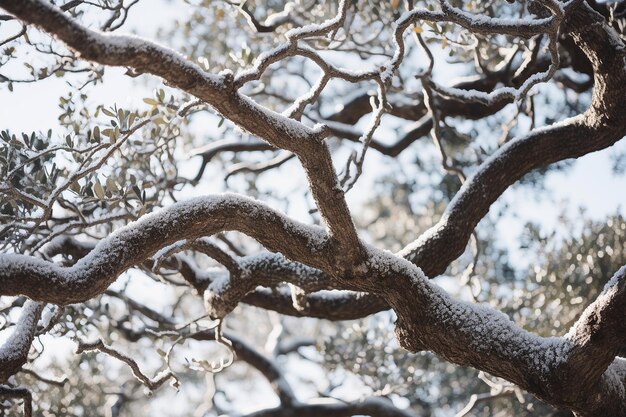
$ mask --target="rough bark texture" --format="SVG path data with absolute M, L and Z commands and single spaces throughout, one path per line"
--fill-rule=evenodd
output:
M 241 301 L 288 314 L 341 319 L 361 317 L 391 306 L 398 315 L 397 334 L 401 345 L 410 351 L 431 350 L 454 363 L 471 366 L 511 381 L 551 404 L 574 411 L 579 416 L 626 416 L 625 364 L 615 355 L 626 342 L 626 328 L 623 323 L 626 303 L 626 268 L 617 272 L 610 286 L 586 311 L 567 336 L 546 339 L 522 330 L 505 316 L 487 308 L 456 301 L 428 279 L 443 273 L 452 261 L 462 254 L 475 227 L 502 193 L 530 171 L 558 161 L 574 158 L 611 146 L 626 134 L 623 100 L 626 95 L 625 49 L 622 41 L 599 13 L 582 1 L 562 11 L 552 2 L 554 17 L 538 19 L 520 27 L 500 20 L 476 20 L 442 2 L 442 12 L 419 11 L 402 17 L 395 35 L 400 58 L 390 61 L 388 69 L 398 68 L 403 53 L 402 31 L 418 19 L 455 22 L 477 33 L 504 33 L 525 37 L 544 32 L 556 37 L 555 28 L 574 41 L 590 62 L 594 83 L 592 104 L 585 113 L 510 141 L 491 156 L 463 186 L 447 209 L 440 222 L 396 255 L 369 246 L 358 238 L 325 141 L 333 127 L 310 127 L 260 106 L 236 90 L 248 79 L 254 79 L 254 71 L 235 78 L 230 72 L 212 76 L 173 52 L 140 39 L 99 33 L 84 26 L 43 0 L 0 0 L 0 6 L 20 19 L 56 36 L 85 59 L 107 65 L 123 66 L 162 77 L 170 84 L 197 97 L 237 125 L 263 140 L 266 147 L 255 144 L 250 150 L 281 148 L 296 154 L 306 174 L 326 228 L 303 225 L 256 201 L 232 195 L 200 198 L 183 202 L 144 217 L 104 239 L 74 265 L 65 267 L 24 255 L 0 255 L 0 295 L 25 295 L 35 300 L 63 305 L 85 301 L 102 293 L 127 269 L 158 257 L 164 248 L 182 240 L 191 241 L 232 229 L 253 237 L 274 254 L 230 259 L 209 244 L 195 247 L 222 263 L 230 272 L 225 278 L 203 273 L 180 257 L 181 273 L 198 292 L 204 292 L 208 311 L 213 318 L 223 318 Z M 371 414 L 400 417 L 403 413 L 376 401 L 357 404 L 316 406 L 291 403 L 287 407 L 261 412 L 256 415 L 286 416 Z M 451 115 L 462 114 L 470 119 L 492 113 L 504 106 L 504 99 L 473 107 L 473 113 L 451 98 L 441 104 Z M 358 121 L 364 98 L 358 98 L 329 119 L 347 124 Z M 244 345 L 238 346 L 243 358 L 257 366 L 275 384 L 281 377 L 270 363 L 247 352 Z M 347 7 L 345 1 L 340 15 L 309 31 L 309 35 L 324 34 L 340 27 Z M 396 107 L 396 114 L 418 120 L 427 114 L 427 105 L 420 103 L 410 108 Z M 298 53 L 298 32 L 294 32 L 276 57 Z M 302 290 L 289 293 L 256 288 L 260 285 L 275 286 L 287 281 Z M 17 361 L 2 364 L 0 381 L 15 373 Z M 291 392 L 281 388 L 278 393 L 283 402 L 290 402 Z M 481 80 L 485 91 L 501 79 Z M 385 75 L 362 75 L 386 83 Z M 34 309 L 30 327 L 35 327 L 39 310 Z M 539 61 L 533 71 L 541 71 L 548 63 Z M 376 145 L 392 155 L 398 150 Z M 317 60 L 311 50 L 300 53 Z M 398 147 L 408 146 L 411 140 L 406 138 Z M 342 75 L 336 69 L 328 68 L 329 73 Z M 322 290 L 341 290 L 333 293 L 318 293 Z M 259 63 L 259 71 L 271 61 Z M 208 149 L 205 162 L 214 155 Z

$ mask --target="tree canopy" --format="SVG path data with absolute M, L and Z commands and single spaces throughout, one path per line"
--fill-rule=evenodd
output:
M 6 109 L 28 89 L 46 95 L 51 84 L 65 81 L 58 103 L 58 120 L 45 131 L 16 131 L 8 119 L 0 123 L 0 207 L 0 308 L 6 332 L 0 353 L 0 415 L 119 416 L 143 413 L 156 403 L 163 415 L 338 416 L 557 415 L 626 416 L 626 360 L 620 356 L 626 344 L 626 221 L 618 209 L 604 222 L 565 212 L 559 225 L 527 225 L 518 247 L 526 263 L 513 262 L 495 229 L 510 206 L 502 195 L 522 188 L 540 199 L 551 200 L 545 177 L 571 168 L 574 159 L 612 147 L 626 135 L 623 101 L 626 96 L 625 4 L 577 0 L 485 0 L 385 1 L 270 0 L 153 2 L 134 0 L 0 0 L 0 96 Z M 260 389 L 264 378 L 274 403 L 246 408 L 247 394 Z M 623 175 L 625 151 L 611 153 L 615 175 Z M 313 365 L 317 376 L 293 369 Z M 103 89 L 115 100 L 100 99 Z

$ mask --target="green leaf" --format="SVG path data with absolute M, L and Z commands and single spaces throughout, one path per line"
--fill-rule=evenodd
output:
M 110 117 L 115 117 L 115 113 L 112 112 L 104 108 L 102 108 L 102 112 L 106 115 Z
M 141 191 L 137 185 L 132 185 L 132 188 L 137 197 L 137 198 L 141 200 Z
M 100 199 L 104 199 L 105 197 L 105 193 L 103 188 L 100 182 L 96 179 L 95 183 L 93 187 L 93 191 L 96 196 Z
M 110 177 L 106 179 L 106 184 L 107 188 L 111 190 L 113 192 L 119 192 L 119 188 L 114 180 Z
M 69 190 L 78 195 L 80 194 L 80 188 L 81 188 L 77 181 L 73 181 L 75 182 L 72 182 L 69 188 Z
M 160 103 L 156 100 L 151 98 L 144 98 L 143 101 L 147 104 L 154 106 L 158 105 Z

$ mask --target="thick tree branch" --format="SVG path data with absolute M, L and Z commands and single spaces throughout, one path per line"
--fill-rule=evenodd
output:
M 589 306 L 585 310 L 566 336 L 573 346 L 567 362 L 557 370 L 561 380 L 569 382 L 562 385 L 563 397 L 569 396 L 568 400 L 574 402 L 579 401 L 578 396 L 580 392 L 592 393 L 601 387 L 605 395 L 620 395 L 619 387 L 624 388 L 623 368 L 614 362 L 618 353 L 626 344 L 626 323 L 624 319 L 626 315 L 626 265 L 617 271 L 605 287 L 601 295 Z M 593 407 L 600 407 L 604 399 L 590 397 L 585 399 L 592 402 Z M 618 383 L 614 385 L 614 377 Z M 586 403 L 583 407 L 590 408 Z M 560 387 L 554 387 L 556 391 Z
M 475 227 L 503 192 L 530 171 L 565 159 L 576 158 L 611 146 L 626 134 L 626 119 L 622 114 L 622 101 L 626 93 L 626 72 L 623 64 L 625 49 L 611 28 L 607 26 L 601 18 L 587 6 L 581 6 L 566 22 L 565 26 L 593 64 L 595 72 L 593 100 L 589 109 L 583 114 L 553 125 L 531 131 L 528 135 L 514 139 L 503 146 L 481 165 L 476 173 L 466 182 L 450 204 L 438 223 L 399 253 L 424 269 L 428 276 L 435 276 L 444 272 L 448 265 L 462 253 Z
M 292 316 L 313 317 L 336 321 L 343 320 L 355 320 L 390 308 L 388 303 L 380 297 L 372 294 L 348 291 L 323 292 L 307 294 L 304 302 L 305 308 L 301 309 L 294 307 L 290 293 L 286 292 L 267 289 L 258 289 L 244 296 L 242 301 L 252 305 Z
M 359 401 L 345 403 L 325 401 L 304 403 L 299 403 L 289 407 L 280 407 L 272 409 L 261 410 L 247 415 L 244 417 L 316 417 L 320 416 L 329 417 L 346 417 L 362 415 L 377 417 L 415 417 L 413 413 L 396 408 L 391 402 L 380 398 L 372 397 Z
M 12 13 L 25 22 L 33 24 L 54 35 L 80 54 L 82 58 L 106 65 L 130 67 L 140 73 L 149 73 L 161 77 L 169 83 L 201 99 L 234 123 L 274 146 L 291 151 L 298 156 L 304 167 L 310 182 L 312 192 L 329 231 L 331 242 L 336 244 L 336 253 L 332 255 L 339 271 L 347 270 L 360 261 L 360 244 L 341 189 L 338 184 L 328 149 L 322 139 L 329 133 L 321 126 L 310 128 L 299 122 L 260 106 L 248 97 L 237 92 L 232 73 L 226 72 L 219 75 L 208 74 L 197 65 L 187 60 L 178 53 L 141 38 L 99 32 L 82 26 L 79 22 L 66 15 L 58 8 L 42 0 L 0 0 L 0 6 Z M 296 42 L 299 38 L 324 34 L 339 27 L 345 16 L 347 2 L 343 2 L 341 13 L 334 19 L 319 25 L 307 26 L 305 30 L 295 29 L 287 33 L 291 42 Z
M 258 201 L 235 195 L 223 195 L 193 199 L 180 203 L 141 218 L 99 242 L 89 254 L 70 267 L 62 267 L 50 262 L 27 256 L 15 254 L 0 254 L 0 286 L 2 295 L 26 295 L 35 300 L 44 300 L 61 305 L 85 301 L 103 292 L 123 271 L 146 260 L 161 248 L 183 239 L 194 239 L 227 230 L 238 230 L 253 237 L 270 249 L 281 252 L 293 259 L 304 260 L 320 269 L 331 269 L 328 253 L 328 236 L 318 227 L 305 225 L 291 220 Z
M 347 291 L 318 291 L 323 288 L 331 288 L 330 277 L 321 271 L 287 259 L 279 254 L 266 254 L 242 257 L 238 261 L 238 265 L 244 265 L 247 270 L 247 278 L 258 285 L 268 287 L 277 286 L 284 282 L 294 283 L 310 291 L 304 303 L 306 309 L 296 308 L 293 304 L 291 292 L 285 288 L 256 288 L 240 300 L 245 303 L 283 314 L 302 317 L 313 317 L 331 320 L 354 320 L 389 308 L 388 304 L 380 297 L 370 294 Z M 193 261 L 179 255 L 173 263 L 163 262 L 168 268 L 177 269 L 199 294 L 203 294 L 215 277 L 213 273 L 200 270 Z M 46 248 L 46 255 L 50 257 L 61 254 L 71 255 L 75 261 L 85 256 L 95 248 L 94 244 L 83 243 L 70 238 L 53 240 Z M 150 260 L 144 264 L 150 269 Z
M 621 270 L 565 337 L 543 338 L 522 329 L 504 315 L 488 308 L 455 300 L 428 279 L 443 272 L 450 262 L 462 253 L 475 226 L 504 191 L 532 169 L 609 147 L 626 134 L 626 121 L 622 113 L 626 90 L 625 47 L 619 36 L 586 3 L 543 1 L 552 17 L 522 21 L 476 17 L 441 0 L 441 12 L 417 9 L 404 14 L 394 26 L 395 55 L 379 70 L 349 73 L 326 64 L 314 50 L 298 46 L 298 40 L 333 33 L 341 28 L 350 3 L 342 0 L 339 15 L 323 23 L 288 31 L 288 43 L 259 58 L 255 67 L 234 78 L 232 74 L 209 75 L 174 52 L 138 38 L 103 34 L 86 28 L 44 0 L 0 0 L 0 5 L 27 22 L 38 25 L 87 58 L 108 65 L 129 66 L 139 72 L 149 72 L 204 101 L 239 126 L 276 147 L 295 153 L 306 171 L 313 195 L 329 230 L 299 223 L 256 201 L 233 195 L 197 198 L 146 216 L 105 238 L 72 266 L 63 267 L 48 261 L 17 254 L 0 254 L 0 295 L 21 295 L 62 305 L 86 300 L 102 293 L 126 269 L 145 262 L 153 255 L 171 255 L 176 248 L 189 247 L 197 239 L 227 230 L 238 230 L 256 239 L 269 250 L 282 253 L 235 258 L 202 239 L 195 247 L 225 265 L 230 273 L 200 273 L 183 261 L 181 271 L 197 290 L 204 291 L 212 317 L 222 318 L 242 299 L 260 304 L 281 300 L 280 306 L 268 307 L 313 316 L 312 309 L 332 317 L 363 314 L 390 304 L 398 315 L 397 334 L 401 344 L 412 351 L 429 349 L 453 362 L 481 369 L 511 381 L 554 405 L 566 407 L 583 416 L 626 415 L 624 363 L 614 356 L 626 340 L 626 328 L 623 322 L 626 268 Z M 594 72 L 594 92 L 591 106 L 584 114 L 530 133 L 506 144 L 482 165 L 451 202 L 439 223 L 397 255 L 362 244 L 356 233 L 324 139 L 329 133 L 328 127 L 308 127 L 290 118 L 265 109 L 237 91 L 246 82 L 258 79 L 271 64 L 296 53 L 315 61 L 325 73 L 309 97 L 318 96 L 330 76 L 352 80 L 375 79 L 380 88 L 378 116 L 382 114 L 385 92 L 404 56 L 403 31 L 421 19 L 456 23 L 476 33 L 528 37 L 542 33 L 550 37 L 551 66 L 525 80 L 519 89 L 507 89 L 486 94 L 437 89 L 453 98 L 481 98 L 486 105 L 500 105 L 500 98 L 522 98 L 533 84 L 551 78 L 560 61 L 555 42 L 560 29 L 570 34 L 590 61 Z M 277 368 L 240 345 L 240 349 L 274 384 L 280 399 L 291 406 L 256 413 L 260 415 L 358 414 L 403 415 L 400 411 L 373 403 L 325 405 L 297 403 Z M 0 350 L 1 375 L 5 380 L 25 362 L 42 306 L 29 301 L 9 344 Z M 79 347 L 83 350 L 96 349 L 112 354 L 130 365 L 144 384 L 157 387 L 164 381 L 147 379 L 130 359 L 99 342 Z M 320 291 L 332 289 L 351 290 L 333 295 Z M 283 281 L 298 287 L 285 294 Z M 308 102 L 304 98 L 294 113 L 300 112 Z M 271 285 L 274 291 L 257 289 L 258 285 Z M 182 246 L 169 247 L 182 240 Z
M 618 377 L 624 371 L 617 364 L 605 369 L 615 358 L 616 346 L 624 341 L 624 323 L 612 326 L 623 315 L 624 279 L 625 269 L 620 270 L 603 295 L 583 314 L 582 323 L 577 325 L 574 332 L 565 337 L 540 337 L 524 330 L 511 321 L 507 316 L 490 308 L 455 300 L 427 278 L 419 268 L 388 253 L 372 250 L 370 254 L 372 272 L 379 279 L 371 284 L 384 286 L 385 298 L 398 314 L 396 333 L 402 346 L 412 351 L 431 350 L 452 362 L 477 368 L 510 381 L 554 405 L 571 409 L 583 416 L 626 415 L 623 381 Z M 586 356 L 584 366 L 579 359 L 595 349 L 602 350 L 604 363 L 590 362 L 590 356 Z M 589 387 L 588 394 L 581 398 L 580 387 Z M 593 342 L 587 342 L 589 334 L 597 335 L 597 340 L 592 337 Z M 602 325 L 588 317 L 602 318 Z
M 17 373 L 27 361 L 29 352 L 35 335 L 36 327 L 45 304 L 32 301 L 27 301 L 24 305 L 21 315 L 11 335 L 4 344 L 0 348 L 0 383 L 5 383 L 9 377 Z

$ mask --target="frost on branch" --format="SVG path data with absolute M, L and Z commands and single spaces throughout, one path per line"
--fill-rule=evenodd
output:
M 5 383 L 8 378 L 17 372 L 26 361 L 33 341 L 38 321 L 39 321 L 44 304 L 31 301 L 27 301 L 22 309 L 21 315 L 9 337 L 0 348 L 0 383 Z
M 39 331 L 63 335 L 85 331 L 67 316 L 115 335 L 115 343 L 146 342 L 169 360 L 188 340 L 225 342 L 220 329 L 212 333 L 194 316 L 202 300 L 209 318 L 238 317 L 240 302 L 286 314 L 339 320 L 361 318 L 392 307 L 400 344 L 411 350 L 428 350 L 453 363 L 474 367 L 524 389 L 552 406 L 565 408 L 583 416 L 624 415 L 624 361 L 615 357 L 624 344 L 622 268 L 564 337 L 553 331 L 533 333 L 494 308 L 456 299 L 430 280 L 446 272 L 450 280 L 468 270 L 480 289 L 512 278 L 496 255 L 483 263 L 479 248 L 481 222 L 507 189 L 535 170 L 612 146 L 626 134 L 623 106 L 626 84 L 623 40 L 613 29 L 617 10 L 579 1 L 561 2 L 550 0 L 508 6 L 489 2 L 391 2 L 374 9 L 365 2 L 312 2 L 310 10 L 297 1 L 273 11 L 264 1 L 197 5 L 181 36 L 164 37 L 174 49 L 138 37 L 109 33 L 124 23 L 131 3 L 66 2 L 61 8 L 42 0 L 0 0 L 1 20 L 25 25 L 11 41 L 69 62 L 51 69 L 57 74 L 91 65 L 89 82 L 103 81 L 100 65 L 126 67 L 130 75 L 152 74 L 167 85 L 142 101 L 151 107 L 141 110 L 102 106 L 90 110 L 86 98 L 63 98 L 61 124 L 71 132 L 62 146 L 41 146 L 54 136 L 0 133 L 1 149 L 0 215 L 9 222 L 0 229 L 0 296 L 23 296 L 68 307 L 69 314 L 50 321 Z M 299 401 L 280 368 L 283 362 L 269 359 L 234 337 L 229 346 L 271 382 L 280 407 L 258 412 L 262 415 L 357 414 L 409 415 L 381 398 L 347 403 Z M 14 333 L 0 352 L 7 366 L 5 381 L 26 360 L 42 307 L 29 300 Z M 287 179 L 287 166 L 307 183 L 302 203 L 283 210 L 304 213 L 304 223 L 275 210 L 287 190 L 265 172 Z M 156 388 L 172 375 L 145 376 L 135 359 L 101 342 L 80 344 L 80 350 L 101 350 L 127 363 L 142 384 Z M 272 206 L 240 195 L 222 194 L 187 199 L 194 193 L 205 194 L 220 167 L 232 186 L 271 200 Z M 389 178 L 370 187 L 371 148 L 394 160 L 383 171 Z M 345 194 L 360 187 L 373 220 L 367 222 L 349 208 Z M 446 60 L 464 62 L 475 77 L 451 82 L 439 66 Z M 138 301 L 135 284 L 138 276 L 161 288 L 157 296 Z M 202 160 L 189 179 L 183 165 L 192 146 Z M 558 115 L 551 115 L 542 101 L 563 95 L 566 102 Z M 250 33 L 225 33 L 238 23 L 254 31 L 253 41 L 241 43 Z M 104 23 L 90 24 L 90 13 L 112 12 Z M 383 201 L 379 185 L 393 189 L 391 202 Z M 470 266 L 464 254 L 470 238 L 475 248 Z M 52 34 L 50 50 L 33 35 Z M 17 52 L 9 45 L 0 59 L 1 66 Z M 583 109 L 577 94 L 589 91 L 590 105 Z M 117 410 L 134 396 L 121 391 Z M 33 82 L 49 76 L 32 68 Z M 601 279 L 589 270 L 584 284 Z M 382 234 L 376 232 L 382 218 L 388 220 Z M 485 254 L 498 253 L 488 239 Z M 434 144 L 437 152 L 434 167 L 429 159 Z M 72 161 L 60 168 L 55 165 L 66 157 Z M 433 143 L 417 143 L 430 133 Z M 557 88 L 567 88 L 567 94 L 553 94 Z

